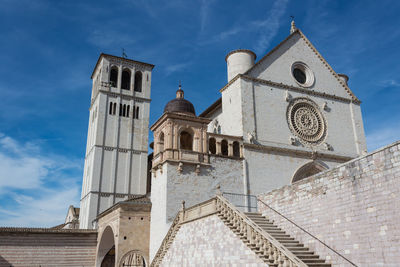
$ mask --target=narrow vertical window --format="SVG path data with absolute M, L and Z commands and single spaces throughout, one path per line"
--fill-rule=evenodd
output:
M 110 72 L 110 80 L 109 80 L 112 87 L 116 87 L 117 86 L 118 76 L 118 71 L 117 67 L 112 67 L 111 71 Z
M 109 113 L 111 116 L 113 112 L 112 111 L 113 107 L 113 103 L 111 102 L 110 101 L 109 109 Z
M 135 118 L 138 119 L 139 117 L 139 107 L 136 107 L 136 111 Z
M 130 105 L 128 105 L 127 108 L 126 117 L 129 117 L 130 107 Z
M 119 111 L 119 116 L 122 116 L 122 104 L 120 104 Z
M 126 104 L 124 104 L 123 107 L 123 115 L 121 116 L 125 117 L 126 115 Z
M 116 113 L 116 103 L 114 103 L 113 106 L 113 115 L 117 114 Z
M 132 118 L 135 119 L 136 117 L 136 108 L 137 107 L 133 106 L 133 114 Z
M 121 83 L 121 89 L 130 90 L 130 83 L 131 77 L 131 73 L 128 69 L 124 69 L 126 70 L 123 70 L 122 74 Z
M 134 89 L 134 91 L 138 92 L 142 92 L 142 73 L 139 71 L 138 70 L 135 74 Z

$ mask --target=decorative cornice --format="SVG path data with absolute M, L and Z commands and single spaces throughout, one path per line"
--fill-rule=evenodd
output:
M 348 94 L 352 97 L 352 100 L 356 103 L 360 104 L 361 102 L 354 94 L 345 82 L 343 82 L 343 81 L 324 58 L 312 44 L 308 39 L 302 32 L 300 29 L 297 29 L 297 31 L 300 35 L 301 37 L 307 44 L 322 62 L 334 76 L 337 80 L 344 88 Z
M 118 152 L 127 153 L 129 152 L 133 154 L 137 154 L 146 153 L 147 155 L 148 151 L 146 150 L 138 150 L 127 148 L 119 148 L 111 146 L 95 145 L 93 145 L 90 149 L 88 153 L 86 154 L 85 159 L 87 158 L 92 151 L 94 147 L 95 147 L 101 148 L 107 151 L 119 150 L 118 151 Z
M 361 102 L 354 94 L 346 84 L 341 80 L 339 76 L 332 68 L 317 50 L 311 43 L 303 33 L 298 29 L 297 29 L 292 33 L 263 57 L 252 67 L 247 71 L 243 74 L 239 74 L 228 83 L 224 87 L 220 89 L 220 92 L 224 91 L 228 87 L 240 76 L 244 75 L 250 78 L 249 74 L 260 65 L 260 64 L 280 47 L 296 34 L 299 34 L 300 38 L 302 38 L 315 54 L 319 58 L 323 64 L 332 74 L 343 87 L 349 95 L 351 97 L 351 101 L 359 105 Z M 285 85 L 291 87 L 298 89 L 302 89 L 302 88 Z M 340 97 L 344 100 L 345 98 Z M 326 94 L 328 96 L 333 96 Z
M 289 85 L 281 83 L 273 82 L 273 81 L 256 78 L 251 77 L 247 75 L 242 74 L 238 74 L 233 80 L 240 78 L 250 81 L 262 84 L 273 86 L 274 88 L 293 91 L 294 92 L 299 92 L 304 94 L 316 96 L 321 97 L 326 99 L 335 100 L 341 101 L 347 103 L 352 103 L 359 104 L 361 103 L 351 99 L 338 96 L 320 92 L 318 91 L 303 88 Z M 224 87 L 219 91 L 221 92 L 227 88 L 228 87 Z
M 108 54 L 102 53 L 101 53 L 97 61 L 91 76 L 91 80 L 100 62 L 103 57 L 110 59 L 118 60 L 124 62 L 129 63 L 133 64 L 132 63 L 148 67 L 150 67 L 151 71 L 155 66 L 155 65 L 147 63 L 134 60 L 126 58 L 116 56 Z
M 135 100 L 135 102 L 139 102 L 139 103 L 143 102 L 150 103 L 151 101 L 151 99 L 137 96 L 124 94 L 121 92 L 111 92 L 107 90 L 101 89 L 102 88 L 106 88 L 108 87 L 100 86 L 99 85 L 100 88 L 96 93 L 94 97 L 92 98 L 91 103 L 89 109 L 91 109 L 99 94 L 102 93 L 110 97 L 120 97 L 121 99 L 130 100 Z
M 249 149 L 258 150 L 262 150 L 270 152 L 276 152 L 289 155 L 295 155 L 299 157 L 313 159 L 319 158 L 320 159 L 328 159 L 337 161 L 342 162 L 346 162 L 353 159 L 357 157 L 357 155 L 352 156 L 340 155 L 330 153 L 326 153 L 318 151 L 313 151 L 310 149 L 300 149 L 267 145 L 256 144 L 244 143 L 244 147 Z
M 190 115 L 185 114 L 181 113 L 176 113 L 164 112 L 162 116 L 150 127 L 150 130 L 153 131 L 157 128 L 165 121 L 168 119 L 179 119 L 181 120 L 194 122 L 196 123 L 207 124 L 211 122 L 211 119 L 201 117 Z

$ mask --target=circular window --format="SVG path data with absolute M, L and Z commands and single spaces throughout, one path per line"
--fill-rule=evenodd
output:
M 297 136 L 300 138 L 300 141 L 310 144 L 317 144 L 321 142 L 325 138 L 326 134 L 326 125 L 325 120 L 323 116 L 319 110 L 317 105 L 309 99 L 303 98 L 293 99 L 288 108 L 287 114 L 287 118 L 290 130 Z
M 314 76 L 312 72 L 307 65 L 301 62 L 295 62 L 292 66 L 292 74 L 296 81 L 299 85 L 305 87 L 309 87 L 313 85 L 314 83 Z

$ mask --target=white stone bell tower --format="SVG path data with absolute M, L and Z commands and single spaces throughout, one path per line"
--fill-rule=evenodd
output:
M 80 228 L 94 228 L 96 216 L 114 204 L 133 195 L 144 194 L 148 191 L 147 186 L 148 133 L 151 84 L 151 75 L 154 65 L 116 56 L 101 54 L 98 60 L 91 77 L 93 81 L 86 151 L 80 207 Z

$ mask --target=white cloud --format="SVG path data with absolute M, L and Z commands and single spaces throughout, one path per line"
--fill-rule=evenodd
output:
M 287 6 L 288 0 L 278 0 L 280 1 L 275 1 L 268 15 L 266 20 L 260 21 L 256 21 L 252 23 L 255 26 L 261 28 L 260 37 L 256 44 L 255 49 L 256 53 L 265 53 L 265 51 L 269 46 L 271 41 L 275 36 L 280 26 L 280 19 L 285 12 Z M 289 33 L 289 27 L 288 30 Z
M 32 142 L 22 143 L 10 137 L 0 133 L 0 197 L 1 201 L 0 212 L 0 226 L 10 226 L 49 227 L 63 222 L 67 209 L 70 204 L 78 205 L 80 188 L 79 184 L 80 176 L 82 172 L 79 160 L 70 160 L 61 155 L 47 154 L 42 152 L 41 147 L 36 143 Z
M 201 4 L 200 5 L 200 30 L 201 32 L 204 31 L 207 21 L 207 20 L 209 16 L 209 9 L 210 5 L 215 1 L 213 0 L 200 0 Z
M 272 7 L 267 15 L 265 20 L 259 20 L 251 21 L 244 23 L 237 24 L 231 28 L 227 30 L 221 32 L 213 37 L 205 36 L 208 38 L 204 40 L 200 40 L 199 44 L 206 45 L 222 41 L 243 32 L 250 31 L 258 32 L 260 36 L 256 42 L 254 48 L 256 53 L 264 53 L 267 48 L 269 47 L 270 43 L 277 33 L 280 26 L 280 20 L 283 14 L 285 13 L 288 1 L 289 0 L 279 0 L 275 1 Z M 289 32 L 289 22 L 288 24 L 288 34 Z
M 397 124 L 388 124 L 382 127 L 375 127 L 375 129 L 371 133 L 367 133 L 366 135 L 368 151 L 373 151 L 377 149 L 390 144 L 396 141 L 400 140 L 400 123 L 395 123 Z
M 179 71 L 181 71 L 185 69 L 193 63 L 191 62 L 183 62 L 185 63 L 181 63 L 169 65 L 165 67 L 165 72 L 166 76 L 168 76 L 173 73 Z

